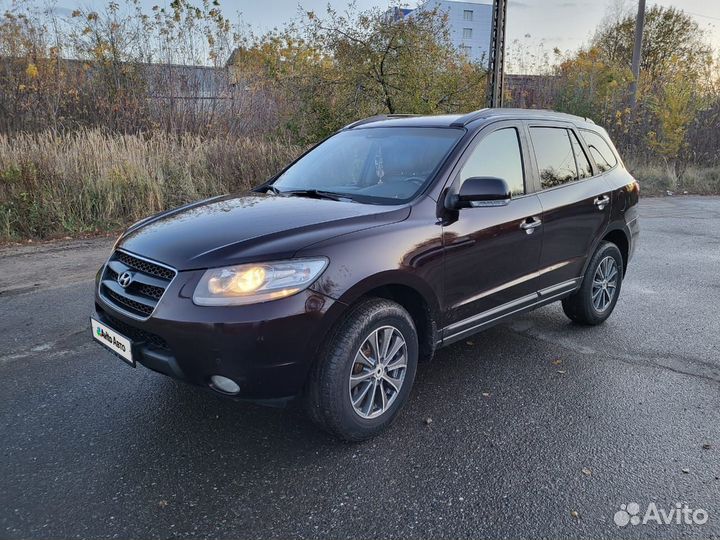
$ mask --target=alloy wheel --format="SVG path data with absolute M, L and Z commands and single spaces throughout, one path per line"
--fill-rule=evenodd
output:
M 592 291 L 592 301 L 594 309 L 601 313 L 608 309 L 614 298 L 617 288 L 619 274 L 615 258 L 611 256 L 607 256 L 602 259 L 597 268 L 593 278 Z
M 365 339 L 355 355 L 349 381 L 349 390 L 351 402 L 354 410 L 360 417 L 367 419 L 377 418 L 388 410 L 398 396 L 404 382 L 407 369 L 407 344 L 401 332 L 393 326 L 382 326 L 374 331 Z

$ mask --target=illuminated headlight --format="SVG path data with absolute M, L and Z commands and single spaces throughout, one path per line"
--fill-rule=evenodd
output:
M 220 306 L 243 305 L 268 301 L 287 297 L 302 291 L 312 284 L 327 266 L 328 260 L 323 257 L 313 259 L 300 259 L 263 263 L 238 265 L 207 270 L 198 284 L 193 295 L 193 303 L 203 306 Z

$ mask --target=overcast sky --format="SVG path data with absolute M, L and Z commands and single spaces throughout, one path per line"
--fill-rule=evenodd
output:
M 507 29 L 509 40 L 522 39 L 529 33 L 533 39 L 544 39 L 551 50 L 556 45 L 562 49 L 575 48 L 588 39 L 610 5 L 617 4 L 615 0 L 509 0 Z M 296 15 L 299 4 L 297 0 L 269 0 L 265 2 L 254 0 L 226 0 L 221 3 L 226 12 L 241 12 L 244 20 L 256 27 L 269 28 L 280 25 L 289 18 Z M 693 15 L 708 33 L 716 47 L 720 46 L 720 0 L 691 0 L 655 1 L 649 0 L 648 7 L 655 4 L 678 7 Z M 321 10 L 328 4 L 327 0 L 303 0 L 299 3 L 306 9 Z M 357 0 L 358 7 L 387 6 L 388 0 Z M 329 3 L 338 9 L 346 6 L 346 2 L 333 0 Z M 630 7 L 636 6 L 637 2 L 629 0 L 625 3 Z M 475 0 L 479 3 L 491 3 L 491 0 Z M 407 2 L 412 6 L 417 5 L 417 0 Z
M 589 40 L 598 24 L 611 6 L 624 2 L 630 10 L 636 9 L 637 0 L 509 0 L 507 28 L 508 34 L 508 53 L 510 57 L 510 70 L 517 69 L 519 59 L 517 53 L 521 49 L 537 54 L 543 50 L 550 52 L 556 47 L 563 51 L 575 49 Z M 323 11 L 329 0 L 220 0 L 224 13 L 235 21 L 240 20 L 257 31 L 268 30 L 278 26 L 297 16 L 300 4 L 305 10 Z M 678 7 L 695 17 L 716 50 L 720 50 L 720 0 L 648 0 L 648 7 L 655 4 Z M 107 5 L 107 0 L 55 0 L 58 8 L 72 9 L 79 6 L 97 8 Z M 386 7 L 390 0 L 357 0 L 358 7 L 362 9 L 376 6 Z M 163 6 L 169 4 L 171 0 L 140 0 L 148 9 L 155 5 Z M 330 0 L 330 4 L 337 9 L 342 9 L 348 2 L 337 0 Z M 418 4 L 417 0 L 408 0 L 408 4 L 413 7 Z M 5 7 L 10 0 L 0 0 L 0 6 Z M 524 45 L 519 48 L 512 45 L 516 40 Z M 478 3 L 491 3 L 491 0 L 474 0 Z

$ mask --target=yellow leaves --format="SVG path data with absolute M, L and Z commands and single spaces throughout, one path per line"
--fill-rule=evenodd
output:
M 677 74 L 665 82 L 659 95 L 650 102 L 650 107 L 658 122 L 660 128 L 657 132 L 652 131 L 647 134 L 648 145 L 669 160 L 677 157 L 685 144 L 685 137 L 688 127 L 700 105 L 694 94 L 692 87 L 683 75 Z
M 109 47 L 108 44 L 104 43 L 98 43 L 96 46 L 91 49 L 92 54 L 97 58 L 103 58 L 108 51 L 109 51 Z
M 39 73 L 38 70 L 37 66 L 33 63 L 29 63 L 26 69 L 26 75 L 31 79 L 35 79 L 37 78 Z

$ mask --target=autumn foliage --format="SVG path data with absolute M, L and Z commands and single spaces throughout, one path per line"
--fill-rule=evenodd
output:
M 482 63 L 473 63 L 452 45 L 446 14 L 431 8 L 403 18 L 393 9 L 304 12 L 282 28 L 261 34 L 231 24 L 216 0 L 174 0 L 165 8 L 145 9 L 140 1 L 110 2 L 101 10 L 79 9 L 61 16 L 52 8 L 37 8 L 37 2 L 15 0 L 0 20 L 0 240 L 53 236 L 120 227 L 143 215 L 207 195 L 246 188 L 272 174 L 303 149 L 358 118 L 387 113 L 432 114 L 465 112 L 485 106 L 486 73 Z M 544 80 L 543 93 L 525 105 L 549 107 L 590 118 L 607 128 L 646 193 L 672 190 L 720 194 L 720 80 L 714 55 L 696 21 L 678 9 L 655 6 L 648 10 L 637 105 L 630 109 L 628 96 L 635 15 L 622 13 L 602 21 L 589 45 L 527 69 Z M 506 105 L 515 105 L 509 93 Z

